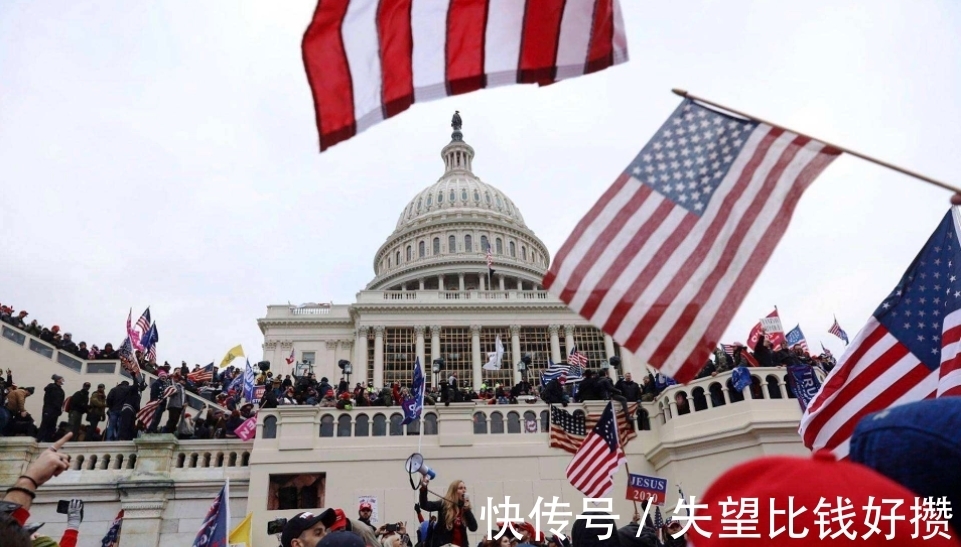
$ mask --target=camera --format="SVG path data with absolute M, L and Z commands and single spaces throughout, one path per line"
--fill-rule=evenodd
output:
M 70 504 L 71 500 L 59 500 L 57 506 L 57 513 L 64 514 L 68 514 Z M 84 511 L 84 506 L 81 500 L 81 520 L 83 519 Z
M 278 518 L 267 523 L 267 534 L 270 535 L 282 534 L 283 530 L 287 523 L 288 519 L 284 518 Z
M 385 529 L 387 533 L 391 533 L 396 532 L 399 530 L 399 525 L 396 523 L 387 523 Z
M 270 368 L 270 362 L 268 361 L 261 361 L 256 364 L 256 366 L 263 372 L 267 372 Z

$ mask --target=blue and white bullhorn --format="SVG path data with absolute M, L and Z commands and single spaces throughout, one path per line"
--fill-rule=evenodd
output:
M 428 477 L 432 480 L 436 478 L 436 473 L 424 463 L 424 459 L 422 455 L 418 453 L 414 453 L 406 460 L 405 467 L 409 474 L 415 473 L 415 472 Z

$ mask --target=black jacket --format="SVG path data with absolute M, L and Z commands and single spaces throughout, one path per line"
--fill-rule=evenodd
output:
M 69 408 L 70 412 L 79 412 L 83 414 L 87 412 L 89 403 L 89 391 L 79 390 L 71 396 Z
M 579 519 L 574 523 L 570 535 L 573 547 L 621 547 L 616 521 L 610 518 L 610 513 L 595 510 L 582 513 L 585 517 L 594 515 L 598 517 L 608 517 L 606 518 L 597 518 L 593 519 L 592 528 L 587 528 L 588 519 Z M 606 535 L 607 531 L 606 527 L 609 522 L 613 531 L 608 539 L 599 539 L 603 536 Z
M 593 400 L 603 400 L 603 399 L 597 377 L 591 377 L 583 378 L 579 385 L 576 398 L 578 402 Z
M 765 335 L 761 335 L 754 349 L 754 356 L 760 367 L 772 367 L 776 366 L 772 349 L 764 345 Z
M 260 408 L 270 409 L 278 407 L 278 400 L 276 394 L 274 390 L 269 389 L 264 391 L 265 392 L 261 402 Z
M 122 409 L 124 396 L 129 385 L 125 385 L 121 384 L 111 389 L 108 393 L 106 399 L 107 408 L 108 412 L 112 412 L 119 413 Z
M 632 402 L 637 402 L 640 398 L 642 391 L 640 386 L 632 380 L 629 381 L 622 378 L 615 384 L 615 388 L 621 392 L 627 401 Z
M 429 501 L 427 497 L 427 488 L 420 488 L 420 505 L 423 510 L 432 512 L 437 511 L 437 521 L 430 534 L 425 547 L 439 547 L 453 542 L 453 531 L 446 528 L 446 515 L 442 501 Z M 470 509 L 462 510 L 462 517 L 461 532 L 462 542 L 459 547 L 469 547 L 468 531 L 475 532 L 478 527 L 476 520 Z
M 563 388 L 556 377 L 547 384 L 541 393 L 541 397 L 547 404 L 562 404 L 566 407 L 567 402 L 564 402 L 564 393 Z
M 54 382 L 49 384 L 45 387 L 45 391 L 42 412 L 44 414 L 54 414 L 59 416 L 62 412 L 65 398 L 65 393 L 62 388 Z

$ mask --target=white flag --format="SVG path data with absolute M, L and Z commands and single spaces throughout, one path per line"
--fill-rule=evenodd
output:
M 488 352 L 488 362 L 482 367 L 487 370 L 500 370 L 504 352 L 504 348 L 500 336 L 497 336 L 495 343 L 495 352 Z

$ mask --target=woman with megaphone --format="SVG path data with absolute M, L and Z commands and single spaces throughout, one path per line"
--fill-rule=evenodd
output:
M 465 483 L 459 480 L 453 481 L 448 488 L 445 496 L 438 501 L 428 501 L 427 496 L 430 478 L 425 474 L 420 481 L 420 505 L 423 510 L 438 512 L 437 521 L 425 542 L 425 547 L 442 547 L 449 544 L 459 547 L 469 547 L 468 531 L 475 532 L 478 528 L 476 520 L 471 510 L 471 506 Z

